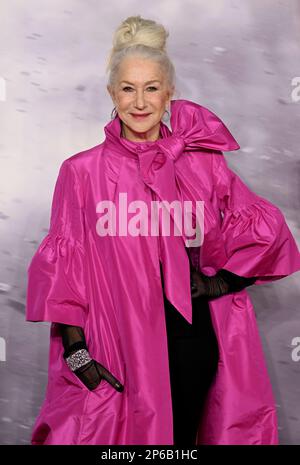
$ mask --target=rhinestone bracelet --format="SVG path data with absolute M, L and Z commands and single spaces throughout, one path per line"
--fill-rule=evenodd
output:
M 70 369 L 73 371 L 85 365 L 92 360 L 89 353 L 86 349 L 80 349 L 65 359 Z

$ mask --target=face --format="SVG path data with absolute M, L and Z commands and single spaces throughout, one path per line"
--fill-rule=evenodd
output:
M 138 57 L 127 57 L 122 61 L 114 88 L 107 87 L 112 99 L 117 112 L 122 122 L 123 136 L 132 141 L 151 141 L 159 139 L 160 121 L 172 98 L 173 89 L 169 89 L 163 72 L 159 64 L 153 61 Z M 147 116 L 133 116 L 145 114 Z

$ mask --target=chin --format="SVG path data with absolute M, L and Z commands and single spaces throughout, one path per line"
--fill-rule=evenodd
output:
M 151 129 L 156 125 L 151 122 L 151 124 L 144 122 L 141 121 L 134 124 L 132 122 L 128 123 L 130 124 L 126 123 L 127 127 L 133 131 L 138 132 L 143 132 L 151 130 Z

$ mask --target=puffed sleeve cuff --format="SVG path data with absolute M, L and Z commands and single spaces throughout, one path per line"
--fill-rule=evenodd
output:
M 83 327 L 87 317 L 88 305 L 86 290 L 86 272 L 87 262 L 85 256 L 85 249 L 86 239 L 85 232 L 84 199 L 82 182 L 77 171 L 68 158 L 61 165 L 55 187 L 52 203 L 50 225 L 49 231 L 40 244 L 32 259 L 27 271 L 28 277 L 26 315 L 27 321 L 46 321 L 62 323 Z
M 262 284 L 268 281 L 272 281 L 280 279 L 300 270 L 300 254 L 294 238 L 288 226 L 282 213 L 279 208 L 266 199 L 256 196 L 257 200 L 251 204 L 247 204 L 233 210 L 225 210 L 221 230 L 224 240 L 228 259 L 222 268 L 244 277 L 258 277 L 254 284 Z
M 88 303 L 85 297 L 84 272 L 84 253 L 81 243 L 70 238 L 48 234 L 43 240 L 32 259 L 27 271 L 28 281 L 26 312 L 26 321 L 44 321 L 55 322 L 84 327 L 88 312 Z

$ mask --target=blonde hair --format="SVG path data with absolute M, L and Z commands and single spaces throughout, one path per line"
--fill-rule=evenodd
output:
M 159 24 L 153 20 L 145 19 L 139 16 L 131 16 L 124 20 L 116 30 L 113 37 L 113 46 L 109 54 L 107 61 L 107 66 L 106 71 L 109 71 L 108 83 L 112 88 L 115 85 L 120 64 L 124 58 L 132 55 L 139 56 L 146 59 L 154 60 L 160 64 L 167 79 L 168 88 L 175 88 L 175 70 L 166 50 L 166 40 L 170 33 L 165 29 L 163 25 Z

